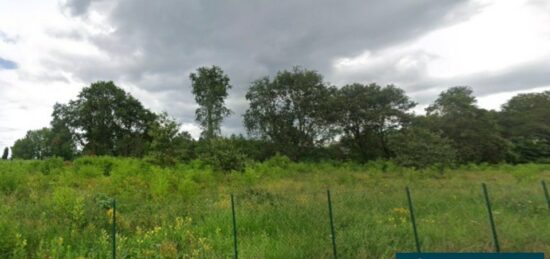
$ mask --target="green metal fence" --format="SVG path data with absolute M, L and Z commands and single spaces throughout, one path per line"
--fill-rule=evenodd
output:
M 488 215 L 489 228 L 491 232 L 495 251 L 497 253 L 501 251 L 497 233 L 496 223 L 495 222 L 487 185 L 482 182 L 482 192 Z M 414 241 L 417 253 L 422 253 L 421 244 L 419 237 L 418 226 L 415 216 L 415 211 L 410 188 L 407 186 L 405 189 L 405 193 L 404 197 L 406 200 L 408 205 L 410 217 L 410 221 L 412 228 L 412 237 Z M 336 237 L 334 209 L 332 204 L 331 191 L 326 190 L 328 211 L 327 216 L 329 220 L 330 240 L 327 240 L 327 245 L 332 244 L 332 253 L 334 258 L 338 258 Z M 233 243 L 233 257 L 237 259 L 239 258 L 238 241 L 238 231 L 236 210 L 237 204 L 235 200 L 235 196 L 232 193 L 229 197 L 231 206 Z M 116 242 L 117 228 L 116 213 L 117 207 L 117 203 L 114 198 L 111 205 L 113 210 L 112 217 L 111 241 L 112 243 L 112 258 L 116 258 L 117 254 L 117 246 Z M 542 189 L 550 213 L 550 196 L 545 182 L 541 180 Z

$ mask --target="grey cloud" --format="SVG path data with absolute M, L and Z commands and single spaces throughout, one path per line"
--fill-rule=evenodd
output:
M 417 1 L 413 3 L 409 1 L 402 1 L 390 3 L 386 1 L 349 1 L 344 3 L 331 1 L 256 1 L 245 4 L 241 1 L 206 2 L 202 1 L 167 1 L 127 0 L 120 1 L 110 16 L 113 26 L 118 30 L 112 37 L 97 40 L 98 45 L 110 50 L 125 53 L 139 49 L 147 59 L 142 60 L 142 69 L 155 72 L 163 72 L 203 63 L 234 63 L 233 60 L 245 60 L 250 62 L 252 66 L 265 68 L 271 72 L 297 64 L 325 71 L 334 57 L 356 55 L 366 49 L 376 49 L 413 38 L 448 21 L 449 14 L 466 4 L 462 1 Z
M 409 87 L 416 90 L 411 93 L 417 97 L 419 102 L 424 103 L 433 101 L 433 97 L 443 90 L 449 87 L 461 85 L 466 85 L 472 87 L 476 96 L 480 97 L 498 93 L 533 89 L 539 87 L 550 86 L 550 57 L 543 57 L 537 60 L 494 72 L 486 72 L 470 74 L 451 78 L 437 79 L 426 77 L 420 79 Z
M 461 81 L 465 84 L 473 86 L 477 94 L 481 96 L 494 93 L 524 90 L 545 86 L 550 86 L 550 57 L 545 57 L 545 58 L 532 62 L 509 68 L 501 71 L 475 74 L 463 78 L 459 78 L 453 81 Z
M 394 84 L 404 89 L 416 101 L 420 104 L 427 104 L 432 102 L 440 92 L 450 87 L 465 85 L 472 87 L 476 96 L 480 97 L 498 93 L 532 89 L 545 86 L 550 86 L 550 56 L 542 57 L 534 61 L 513 66 L 502 70 L 481 72 L 445 78 L 433 78 L 427 72 L 427 64 L 438 57 L 423 51 L 413 51 L 405 53 L 388 54 L 380 53 L 372 53 L 373 63 L 357 70 L 331 74 L 331 78 L 339 78 L 339 85 L 354 82 L 375 82 L 383 85 L 388 84 Z M 403 60 L 413 61 L 412 64 L 403 66 Z
M 187 1 L 167 0 L 163 1 L 135 0 L 103 1 L 101 5 L 92 4 L 93 0 L 69 0 L 65 6 L 76 16 L 85 16 L 91 9 L 107 16 L 107 21 L 115 30 L 110 34 L 86 35 L 86 39 L 93 43 L 109 57 L 109 61 L 57 53 L 52 54 L 52 59 L 42 61 L 50 67 L 59 67 L 72 73 L 82 81 L 111 80 L 130 83 L 159 98 L 171 115 L 185 122 L 192 121 L 194 114 L 194 101 L 190 93 L 188 74 L 198 67 L 206 65 L 218 65 L 230 76 L 233 87 L 228 103 L 234 114 L 224 122 L 224 129 L 237 133 L 242 126 L 242 114 L 246 108 L 244 94 L 252 81 L 263 75 L 273 75 L 276 71 L 298 65 L 327 74 L 331 73 L 333 60 L 340 57 L 357 55 L 368 49 L 374 52 L 396 44 L 405 44 L 432 30 L 467 19 L 479 8 L 468 1 L 456 0 L 387 1 L 377 0 L 361 0 L 339 1 L 322 0 L 242 1 L 238 0 L 220 1 L 191 0 Z M 408 74 L 401 74 L 404 81 L 416 76 L 414 71 Z
M 347 68 L 334 71 L 328 76 L 335 79 L 335 83 L 342 85 L 355 82 L 376 82 L 380 84 L 394 84 L 399 85 L 408 91 L 415 90 L 414 82 L 425 81 L 428 77 L 427 70 L 427 66 L 430 61 L 437 59 L 437 56 L 428 52 L 420 50 L 416 50 L 403 53 L 386 53 L 383 51 L 380 53 L 372 53 L 366 59 L 370 62 L 365 66 L 358 66 L 358 68 L 352 69 Z
M 69 11 L 71 15 L 77 16 L 82 15 L 86 13 L 90 7 L 91 3 L 95 0 L 67 0 L 64 4 L 63 6 Z

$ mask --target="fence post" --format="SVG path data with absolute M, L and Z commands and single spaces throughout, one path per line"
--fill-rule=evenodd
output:
M 547 187 L 544 180 L 542 181 L 541 182 L 544 192 L 545 196 L 549 210 L 550 212 L 550 196 L 549 196 Z
M 234 247 L 234 258 L 237 259 L 238 259 L 238 255 L 237 236 L 237 229 L 236 216 L 235 211 L 234 198 L 233 194 L 230 195 L 231 199 L 232 217 L 233 229 Z
M 112 205 L 113 214 L 112 215 L 112 258 L 115 259 L 116 257 L 116 199 L 113 198 Z
M 491 204 L 488 193 L 487 188 L 485 183 L 482 183 L 482 187 L 484 195 L 490 223 L 492 232 L 493 240 L 495 248 L 495 250 L 498 254 L 500 252 L 500 248 L 495 224 L 493 217 L 492 211 Z
M 406 186 L 406 191 L 411 220 L 413 231 L 415 241 L 416 249 L 418 253 L 421 253 L 421 247 L 418 235 L 415 217 L 413 205 L 411 196 L 410 191 L 408 186 Z
M 332 208 L 331 199 L 330 190 L 327 189 L 328 208 L 330 223 L 331 233 L 332 245 L 333 255 L 335 259 L 337 259 L 337 251 L 336 247 L 335 232 L 333 219 L 333 215 Z

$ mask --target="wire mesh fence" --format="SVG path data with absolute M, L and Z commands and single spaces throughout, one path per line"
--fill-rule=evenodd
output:
M 451 251 L 456 252 L 549 251 L 550 237 L 550 200 L 545 182 L 531 188 L 517 188 L 514 184 L 482 185 L 438 185 L 436 180 L 430 189 L 418 187 L 412 182 L 410 186 L 380 185 L 375 188 L 363 188 L 359 186 L 347 189 L 339 186 L 325 190 L 304 190 L 297 188 L 287 192 L 280 192 L 278 188 L 264 188 L 252 187 L 234 194 L 228 190 L 202 195 L 192 200 L 181 199 L 182 206 L 166 206 L 161 202 L 151 202 L 150 197 L 144 197 L 148 202 L 122 194 L 113 197 L 101 196 L 84 202 L 82 212 L 67 212 L 66 226 L 58 226 L 59 232 L 69 238 L 80 239 L 91 247 L 99 248 L 98 257 L 126 258 L 160 253 L 177 257 L 234 258 L 370 258 L 394 257 L 395 252 Z M 86 232 L 89 226 L 94 226 L 101 231 Z

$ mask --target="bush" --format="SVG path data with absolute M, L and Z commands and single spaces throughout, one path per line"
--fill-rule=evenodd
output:
M 5 194 L 10 194 L 14 192 L 17 188 L 23 181 L 23 177 L 22 175 L 15 172 L 8 171 L 6 172 L 0 172 L 0 192 L 1 192 Z
M 286 156 L 278 154 L 276 154 L 276 155 L 265 161 L 264 164 L 269 167 L 279 167 L 277 168 L 287 169 L 291 163 L 291 160 Z
M 62 158 L 57 157 L 54 157 L 43 160 L 41 160 L 33 161 L 32 166 L 34 169 L 46 175 L 50 174 L 51 173 L 58 172 L 62 170 L 64 166 L 64 162 Z
M 15 240 L 16 235 L 13 226 L 14 225 L 7 222 L 2 219 L 0 219 L 0 255 L 2 255 L 8 257 L 12 252 L 16 245 Z
M 247 159 L 243 152 L 234 145 L 230 140 L 221 138 L 219 139 L 215 139 L 208 141 L 202 141 L 199 146 L 199 158 L 204 161 L 215 169 L 221 171 L 226 172 L 237 171 L 242 172 L 245 167 L 245 163 Z
M 434 133 L 422 128 L 410 128 L 412 129 L 407 129 L 393 136 L 390 140 L 390 144 L 395 154 L 394 161 L 401 166 L 410 167 L 421 169 L 431 166 L 439 167 L 441 170 L 445 167 L 453 165 L 456 157 L 456 151 L 451 147 L 450 141 Z
M 105 156 L 97 157 L 87 156 L 77 158 L 74 162 L 75 171 L 86 174 L 90 176 L 101 174 L 105 176 L 110 176 L 115 164 L 115 159 L 111 157 Z M 96 173 L 89 171 L 93 169 L 91 168 L 95 168 Z

